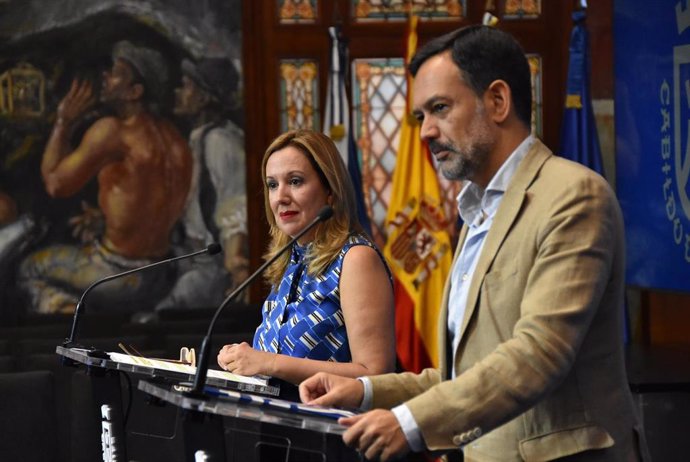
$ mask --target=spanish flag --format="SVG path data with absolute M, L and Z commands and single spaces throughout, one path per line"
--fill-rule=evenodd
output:
M 426 367 L 438 367 L 437 323 L 441 305 L 444 283 L 451 266 L 451 248 L 438 180 L 429 151 L 420 139 L 420 127 L 411 114 L 411 79 L 408 74 L 407 89 L 406 114 L 403 118 L 395 170 L 393 174 L 392 191 L 386 220 L 387 236 L 384 253 L 391 267 L 395 281 L 397 355 L 404 370 L 417 372 Z M 418 18 L 411 15 L 407 39 L 406 62 L 413 56 L 417 43 L 416 26 Z

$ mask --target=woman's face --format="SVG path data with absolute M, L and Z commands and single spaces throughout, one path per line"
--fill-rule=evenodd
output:
M 270 207 L 273 213 L 275 221 L 279 229 L 293 238 L 312 221 L 323 207 L 328 204 L 330 193 L 322 183 L 318 174 L 305 154 L 294 146 L 288 146 L 271 154 L 266 165 L 266 176 L 265 180 L 268 191 Z M 304 244 L 313 241 L 315 230 L 313 229 L 299 240 L 300 244 Z

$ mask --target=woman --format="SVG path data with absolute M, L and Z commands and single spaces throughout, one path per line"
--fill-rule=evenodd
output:
M 318 132 L 296 130 L 280 135 L 267 149 L 262 162 L 262 176 L 264 180 L 265 208 L 270 228 L 271 242 L 265 258 L 269 259 L 312 221 L 327 203 L 334 209 L 333 217 L 317 225 L 267 269 L 266 277 L 273 289 L 262 307 L 263 321 L 256 331 L 252 347 L 246 343 L 223 346 L 218 356 L 218 364 L 225 370 L 243 375 L 269 375 L 295 384 L 320 371 L 351 377 L 393 372 L 395 360 L 393 289 L 390 275 L 382 256 L 362 230 L 357 218 L 353 187 L 344 163 L 331 139 Z

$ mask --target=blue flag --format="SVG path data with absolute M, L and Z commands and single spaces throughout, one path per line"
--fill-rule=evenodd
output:
M 584 9 L 573 13 L 572 17 L 574 22 L 569 49 L 570 53 L 567 84 L 567 89 L 561 137 L 560 155 L 584 165 L 604 176 L 603 164 L 591 100 L 589 85 L 590 67 L 588 34 L 585 25 L 586 15 Z M 630 323 L 626 297 L 624 301 L 623 314 L 623 337 L 625 345 L 630 342 Z
M 565 108 L 562 124 L 560 151 L 561 156 L 578 162 L 603 175 L 604 171 L 597 131 L 591 101 L 589 85 L 590 67 L 588 34 L 585 25 L 585 10 L 573 12 L 574 25 L 569 48 L 570 54 L 568 72 Z
M 324 133 L 334 141 L 348 169 L 355 191 L 355 197 L 359 222 L 367 233 L 371 236 L 371 227 L 370 220 L 366 212 L 358 152 L 351 130 L 349 106 L 345 86 L 345 71 L 348 65 L 346 44 L 340 39 L 338 27 L 329 27 L 329 34 L 332 41 L 329 78 L 324 121 Z

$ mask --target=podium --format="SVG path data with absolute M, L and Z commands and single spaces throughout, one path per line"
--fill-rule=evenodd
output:
M 149 358 L 139 358 L 117 353 L 95 352 L 83 349 L 58 346 L 55 352 L 64 358 L 64 361 L 83 364 L 89 368 L 96 368 L 131 373 L 140 378 L 148 378 L 176 383 L 183 382 L 193 382 L 195 373 L 194 366 L 177 364 L 173 361 L 161 360 Z M 237 390 L 273 396 L 278 396 L 280 391 L 279 387 L 270 385 L 267 380 L 250 377 L 239 376 L 225 371 L 218 371 L 210 369 L 206 379 L 206 384 L 222 388 Z
M 80 449 L 73 454 L 73 461 L 113 460 L 145 462 L 159 460 L 174 461 L 298 461 L 302 462 L 319 461 L 347 462 L 363 460 L 357 452 L 344 446 L 341 434 L 346 430 L 332 418 L 301 414 L 234 401 L 216 396 L 191 397 L 181 391 L 193 382 L 193 375 L 173 370 L 163 370 L 139 364 L 114 361 L 106 354 L 58 346 L 56 352 L 65 362 L 84 367 L 84 373 L 72 375 L 72 447 Z M 256 383 L 249 378 L 244 382 L 225 379 L 222 370 L 208 375 L 206 385 L 267 398 L 278 396 L 279 388 L 267 383 Z M 123 376 L 129 393 L 122 392 Z
M 629 384 L 645 434 L 652 459 L 662 461 L 670 461 L 687 460 L 690 453 L 690 441 L 687 437 L 688 431 L 688 415 L 690 415 L 690 348 L 682 345 L 658 345 L 654 346 L 628 345 L 626 349 L 626 364 Z
M 137 388 L 143 392 L 177 408 L 176 434 L 178 438 L 182 432 L 184 460 L 235 461 L 296 461 L 305 462 L 314 461 L 347 462 L 364 460 L 358 452 L 345 446 L 342 440 L 342 435 L 346 428 L 338 424 L 336 419 L 312 415 L 307 415 L 251 403 L 234 401 L 215 396 L 194 397 L 172 387 L 141 380 Z

